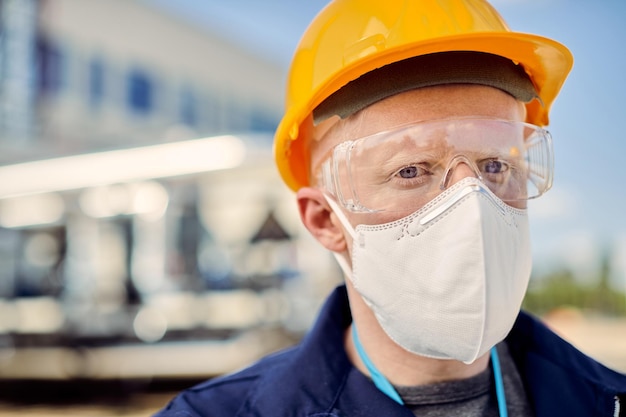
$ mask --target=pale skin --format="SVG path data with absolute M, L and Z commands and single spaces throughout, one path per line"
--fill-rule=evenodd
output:
M 366 136 L 406 123 L 434 119 L 472 116 L 504 119 L 514 121 L 525 121 L 525 106 L 505 92 L 491 87 L 475 85 L 447 85 L 419 89 L 399 94 L 378 102 L 344 120 L 332 121 L 333 125 L 319 127 L 325 130 L 323 137 L 312 149 L 312 167 L 316 166 L 330 148 L 341 142 Z M 468 378 L 477 375 L 489 365 L 489 353 L 470 364 L 452 360 L 439 360 L 413 354 L 400 347 L 387 336 L 349 279 L 345 279 L 353 320 L 359 330 L 359 338 L 370 359 L 392 384 L 410 386 Z M 328 204 L 321 190 L 314 187 L 304 187 L 298 191 L 297 198 L 301 219 L 304 225 L 324 247 L 344 257 L 350 263 L 351 239 Z M 353 227 L 361 223 L 376 224 L 394 220 L 382 214 L 358 214 L 346 212 L 347 217 Z M 356 351 L 351 334 L 348 328 L 345 335 L 345 348 L 351 362 L 362 372 L 367 375 L 367 370 Z M 476 176 L 470 168 L 462 164 L 454 170 L 451 184 L 469 176 Z

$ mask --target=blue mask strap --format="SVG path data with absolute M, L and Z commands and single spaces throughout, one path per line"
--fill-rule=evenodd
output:
M 496 392 L 500 417 L 508 417 L 508 414 L 506 406 L 506 399 L 504 389 L 503 381 L 500 364 L 499 357 L 495 345 L 491 350 L 491 357 L 492 365 L 494 376 Z
M 393 386 L 382 373 L 380 373 L 371 360 L 370 360 L 360 342 L 354 322 L 352 325 L 352 335 L 355 346 L 362 361 L 365 365 L 374 383 L 377 388 L 399 404 L 404 405 L 403 401 Z M 499 413 L 500 417 L 508 417 L 505 394 L 498 353 L 494 346 L 491 350 L 491 356 Z
M 381 374 L 369 358 L 366 353 L 359 340 L 355 324 L 353 322 L 352 327 L 352 337 L 358 353 L 362 361 L 365 365 L 373 381 L 377 388 L 398 403 L 404 405 L 403 401 L 395 389 L 383 374 Z

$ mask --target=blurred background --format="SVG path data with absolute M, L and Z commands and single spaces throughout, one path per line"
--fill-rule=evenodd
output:
M 272 133 L 281 117 L 284 82 L 291 55 L 306 25 L 327 2 L 320 0 L 295 1 L 109 0 L 0 0 L 0 415 L 147 415 L 161 407 L 175 392 L 198 381 L 240 368 L 265 354 L 297 342 L 308 329 L 327 293 L 342 279 L 333 260 L 299 225 L 293 194 L 283 186 L 274 169 L 271 152 Z M 553 109 L 550 128 L 557 148 L 555 188 L 530 206 L 535 265 L 525 306 L 584 352 L 626 373 L 626 175 L 622 161 L 626 148 L 621 123 L 625 118 L 626 84 L 623 80 L 626 2 L 607 0 L 591 3 L 580 0 L 498 0 L 493 2 L 514 30 L 537 33 L 559 40 L 571 48 L 576 60 L 574 69 Z

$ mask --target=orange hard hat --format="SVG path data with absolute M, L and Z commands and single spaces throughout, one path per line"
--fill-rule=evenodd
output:
M 488 53 L 506 58 L 522 67 L 534 85 L 539 99 L 527 102 L 527 122 L 542 126 L 547 125 L 549 111 L 573 64 L 573 58 L 568 48 L 553 40 L 539 36 L 511 31 L 496 10 L 484 0 L 335 0 L 319 13 L 305 32 L 295 52 L 289 72 L 286 92 L 285 113 L 275 134 L 274 153 L 278 169 L 285 183 L 293 190 L 309 185 L 309 153 L 308 146 L 312 123 L 311 114 L 316 107 L 332 94 L 348 83 L 371 71 L 389 64 L 413 57 L 441 52 L 468 51 Z

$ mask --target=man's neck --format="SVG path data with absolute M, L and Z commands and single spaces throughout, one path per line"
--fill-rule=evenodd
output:
M 388 338 L 385 334 L 378 335 L 367 332 L 359 332 L 359 338 L 363 347 L 371 361 L 375 364 L 376 368 L 394 385 L 407 386 L 414 386 L 446 381 L 459 380 L 472 377 L 485 370 L 489 362 L 489 355 L 485 354 L 469 365 L 459 361 L 435 359 L 413 354 L 403 349 Z M 364 374 L 369 376 L 369 372 L 358 353 L 352 335 L 352 330 L 348 329 L 345 335 L 345 348 L 351 362 Z
M 379 325 L 373 313 L 354 288 L 348 283 L 347 287 L 353 319 L 357 323 L 359 339 L 367 355 L 376 367 L 393 385 L 410 386 L 422 385 L 439 382 L 464 379 L 474 376 L 485 370 L 489 363 L 490 358 L 488 353 L 479 358 L 471 364 L 466 364 L 460 361 L 435 359 L 414 354 L 404 349 L 391 340 Z M 366 375 L 370 374 L 358 353 L 352 335 L 351 328 L 347 328 L 344 339 L 344 345 L 349 358 L 354 365 Z

